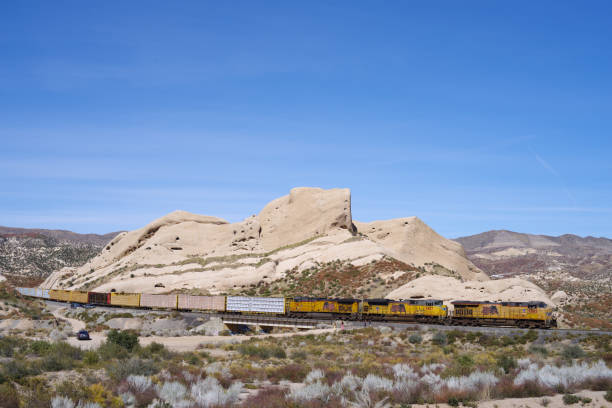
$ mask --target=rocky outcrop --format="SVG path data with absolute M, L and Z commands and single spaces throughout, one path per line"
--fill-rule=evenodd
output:
M 264 207 L 257 217 L 261 226 L 260 240 L 264 249 L 269 251 L 282 246 L 294 244 L 315 236 L 321 236 L 334 229 L 345 229 L 353 232 L 351 212 L 351 198 L 349 189 L 337 189 L 325 190 L 318 188 L 293 188 L 289 195 L 274 200 Z
M 423 267 L 423 271 L 429 271 L 435 265 L 462 279 L 487 279 L 463 255 L 461 246 L 438 235 L 420 220 L 413 218 L 367 223 L 353 223 L 351 212 L 351 198 L 349 189 L 294 188 L 288 195 L 275 200 L 264 207 L 259 214 L 236 223 L 230 223 L 219 218 L 192 214 L 182 211 L 173 212 L 138 230 L 120 234 L 107 245 L 98 256 L 75 271 L 65 270 L 56 272 L 43 283 L 44 287 L 75 288 L 159 293 L 171 290 L 199 290 L 211 293 L 220 293 L 265 281 L 282 279 L 289 270 L 304 270 L 318 264 L 338 260 L 360 265 L 387 258 L 399 259 L 406 264 Z
M 401 261 L 415 265 L 438 264 L 464 279 L 475 280 L 487 280 L 486 275 L 471 263 L 465 262 L 466 256 L 460 243 L 443 238 L 417 217 L 404 218 L 372 222 L 368 223 L 354 222 L 359 232 L 366 235 L 371 240 L 393 251 L 395 258 Z

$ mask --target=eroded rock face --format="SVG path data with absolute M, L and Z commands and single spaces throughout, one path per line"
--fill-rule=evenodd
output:
M 213 294 L 266 281 L 283 278 L 290 269 L 304 270 L 317 264 L 340 260 L 360 266 L 384 258 L 393 258 L 417 266 L 432 263 L 440 264 L 463 279 L 480 279 L 480 271 L 463 256 L 461 245 L 441 237 L 416 217 L 369 223 L 353 223 L 351 212 L 351 195 L 348 189 L 295 188 L 286 196 L 276 199 L 264 207 L 259 214 L 232 224 L 219 218 L 176 211 L 152 222 L 141 229 L 120 234 L 109 243 L 97 257 L 78 269 L 54 272 L 41 286 L 48 288 L 53 287 L 107 291 L 113 290 L 129 292 L 162 293 L 178 289 L 198 289 Z
M 289 195 L 277 199 L 265 206 L 263 210 L 259 213 L 258 218 L 262 228 L 260 237 L 262 245 L 265 250 L 272 250 L 280 247 L 297 243 L 318 235 L 324 235 L 329 231 L 337 228 L 352 230 L 351 198 L 349 189 L 337 189 L 325 190 L 318 188 L 293 188 Z
M 461 244 L 442 237 L 417 217 L 401 218 L 367 223 L 355 222 L 358 232 L 365 235 L 370 239 L 393 251 L 396 259 L 417 266 L 432 263 L 436 263 L 453 272 L 464 279 L 475 280 L 488 280 L 487 276 L 470 262 L 465 262 L 466 257 Z

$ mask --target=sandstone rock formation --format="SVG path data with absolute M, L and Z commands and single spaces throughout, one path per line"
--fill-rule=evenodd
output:
M 236 223 L 230 223 L 219 218 L 192 214 L 182 211 L 174 212 L 154 221 L 141 229 L 119 234 L 91 261 L 76 270 L 63 269 L 52 274 L 41 286 L 91 290 L 159 293 L 174 290 L 199 290 L 211 293 L 220 293 L 258 283 L 282 278 L 286 272 L 295 268 L 301 271 L 319 263 L 341 260 L 361 265 L 387 258 L 394 258 L 421 268 L 423 272 L 443 273 L 463 279 L 488 279 L 483 273 L 465 258 L 461 245 L 440 236 L 416 217 L 368 223 L 353 223 L 351 212 L 351 198 L 349 189 L 294 188 L 288 195 L 272 201 L 257 215 Z

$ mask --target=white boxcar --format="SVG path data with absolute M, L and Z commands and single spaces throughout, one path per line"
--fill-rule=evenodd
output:
M 50 299 L 49 290 L 47 289 L 38 289 L 37 292 L 37 296 L 41 298 L 48 299 Z
M 240 296 L 227 296 L 227 311 L 247 312 L 285 314 L 285 298 L 248 297 Z
M 37 288 L 17 288 L 18 292 L 24 296 L 35 297 L 37 297 Z
M 195 310 L 225 311 L 225 296 L 199 296 L 179 294 L 178 297 L 178 309 Z
M 161 308 L 176 309 L 177 305 L 177 294 L 169 295 L 143 294 L 141 294 L 140 302 L 140 306 L 142 307 Z

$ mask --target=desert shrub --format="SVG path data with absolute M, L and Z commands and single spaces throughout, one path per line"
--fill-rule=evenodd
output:
M 0 338 L 0 356 L 5 357 L 12 357 L 15 353 L 15 351 L 18 347 L 21 342 L 18 338 L 12 337 L 4 337 Z
M 290 355 L 290 358 L 297 361 L 305 360 L 307 358 L 307 354 L 305 351 L 301 350 L 295 350 L 297 351 L 293 351 Z
M 168 403 L 172 406 L 182 406 L 186 405 L 185 400 L 187 393 L 187 389 L 184 385 L 179 382 L 166 382 L 158 387 L 158 394 L 160 398 L 164 401 Z
M 433 337 L 432 340 L 433 343 L 437 345 L 442 346 L 446 344 L 447 342 L 447 337 L 445 333 L 441 332 L 436 332 Z
M 145 358 L 149 358 L 152 356 L 158 356 L 163 359 L 168 359 L 172 358 L 175 354 L 169 350 L 162 344 L 154 342 L 144 347 L 141 347 L 138 351 L 138 356 Z
M 46 354 L 51 350 L 52 346 L 52 344 L 46 341 L 32 341 L 29 345 L 28 349 L 32 353 L 36 355 L 41 356 Z
M 460 403 L 460 401 L 455 397 L 450 397 L 447 402 L 448 404 L 449 405 L 453 407 L 458 407 Z
M 97 364 L 100 360 L 99 355 L 95 351 L 89 350 L 84 353 L 83 357 L 83 361 L 88 365 L 93 365 Z
M 578 345 L 569 345 L 564 348 L 562 352 L 562 356 L 567 359 L 570 360 L 583 357 L 585 356 L 585 353 L 583 349 Z
M 504 370 L 505 373 L 507 374 L 513 369 L 517 368 L 517 363 L 516 359 L 512 356 L 507 354 L 502 354 L 497 360 L 497 365 Z
M 419 334 L 415 333 L 410 336 L 408 340 L 409 340 L 410 343 L 415 344 L 421 344 L 422 342 L 422 336 Z
M 50 391 L 45 381 L 40 378 L 28 378 L 24 383 L 21 389 L 21 402 L 25 407 L 32 408 L 47 408 L 51 405 Z
M 59 342 L 51 345 L 41 363 L 41 367 L 46 371 L 59 371 L 73 368 L 77 361 L 81 360 L 82 356 L 82 351 L 79 349 L 64 342 Z
M 307 375 L 309 370 L 307 366 L 303 364 L 290 364 L 266 370 L 267 378 L 274 383 L 276 383 L 281 380 L 288 380 L 292 382 L 302 382 Z
M 609 401 L 607 402 L 612 402 L 612 389 L 609 389 L 604 395 L 605 400 Z
M 197 404 L 206 407 L 210 407 L 223 406 L 236 403 L 244 385 L 239 381 L 235 382 L 225 389 L 221 386 L 216 378 L 212 377 L 207 378 L 199 381 L 191 386 L 190 390 L 190 394 Z
M 101 344 L 96 352 L 100 355 L 99 356 L 102 361 L 109 361 L 115 359 L 123 360 L 129 358 L 130 355 L 127 349 L 117 344 L 113 343 L 107 341 Z
M 51 401 L 51 408 L 75 408 L 75 405 L 71 398 L 60 396 L 55 396 Z
M 134 357 L 126 361 L 121 361 L 112 363 L 106 366 L 106 371 L 110 378 L 116 381 L 126 378 L 131 375 L 143 375 L 148 376 L 156 374 L 159 370 L 153 361 L 149 360 L 145 360 L 135 357 Z
M 128 330 L 121 331 L 115 329 L 108 331 L 107 338 L 107 342 L 118 345 L 122 347 L 131 352 L 138 344 L 138 337 L 136 333 L 132 331 Z
M 571 394 L 565 394 L 563 397 L 563 401 L 565 405 L 571 405 L 580 402 L 580 398 L 578 396 Z
M 559 367 L 548 365 L 538 368 L 537 364 L 532 364 L 527 368 L 520 371 L 514 380 L 514 384 L 518 386 L 522 386 L 529 383 L 534 383 L 560 391 L 566 390 L 584 385 L 588 385 L 592 388 L 597 389 L 605 389 L 612 386 L 612 369 L 608 368 L 602 360 L 590 365 L 587 363 L 577 364 L 575 363 L 571 366 Z
M 0 405 L 5 408 L 19 408 L 19 395 L 13 384 L 5 383 L 0 385 Z
M 120 408 L 124 406 L 123 402 L 120 397 L 115 397 L 111 391 L 107 389 L 101 384 L 97 383 L 92 385 L 88 387 L 88 398 L 90 401 L 89 403 L 99 407 Z M 77 408 L 81 407 L 80 403 Z
M 265 346 L 267 345 L 258 346 L 250 344 L 243 344 L 238 347 L 238 351 L 243 355 L 257 357 L 263 359 L 267 359 L 271 357 L 282 358 L 286 358 L 286 353 L 284 349 L 278 346 Z
M 454 343 L 456 339 L 461 339 L 465 337 L 465 333 L 463 331 L 454 329 L 456 330 L 451 330 L 446 333 L 447 337 L 447 342 L 448 344 L 452 344 Z
M 531 346 L 529 349 L 529 351 L 533 354 L 539 354 L 543 356 L 547 356 L 548 354 L 548 349 L 544 346 L 535 345 L 531 345 Z
M 31 375 L 35 375 L 39 374 L 40 370 L 24 361 L 20 359 L 14 359 L 5 363 L 4 363 L 0 369 L 0 383 L 8 381 L 18 381 L 22 379 Z
M 67 398 L 72 401 L 86 400 L 89 395 L 89 390 L 82 382 L 78 382 L 66 380 L 56 386 L 55 392 L 58 396 Z

